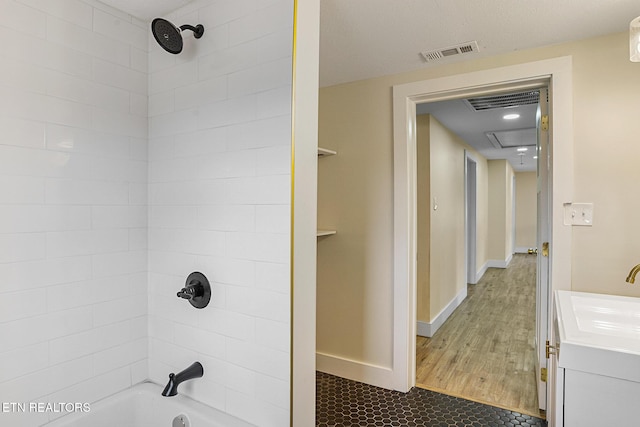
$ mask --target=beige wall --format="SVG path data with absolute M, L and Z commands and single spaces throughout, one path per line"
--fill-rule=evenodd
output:
M 577 290 L 640 296 L 640 287 L 626 285 L 624 278 L 631 267 L 640 261 L 640 223 L 636 220 L 640 207 L 640 198 L 635 197 L 640 176 L 640 144 L 637 144 L 640 83 L 640 65 L 628 62 L 628 34 L 620 33 L 589 40 L 509 53 L 504 55 L 323 88 L 320 92 L 319 134 L 320 144 L 338 150 L 336 173 L 329 181 L 339 184 L 330 194 L 319 195 L 319 205 L 330 201 L 339 233 L 318 245 L 318 350 L 358 361 L 389 367 L 392 361 L 393 289 L 393 186 L 392 85 L 568 55 L 573 56 L 574 152 L 574 185 L 575 201 L 595 202 L 594 227 L 573 228 L 572 289 Z
M 505 195 L 506 195 L 505 208 L 506 212 L 505 217 L 505 259 L 510 259 L 515 251 L 515 233 L 514 214 L 515 216 L 514 207 L 514 171 L 511 165 L 505 160 L 507 172 L 506 170 Z
M 525 250 L 536 247 L 537 213 L 537 181 L 536 172 L 515 172 L 516 182 L 516 252 Z
M 489 252 L 488 256 L 490 260 L 501 261 L 508 261 L 511 257 L 513 253 L 513 180 L 514 173 L 513 169 L 507 160 L 489 160 L 488 163 L 489 188 L 488 192 L 489 216 L 489 234 L 488 238 L 489 248 Z
M 476 171 L 477 174 L 476 181 L 477 188 L 476 197 L 476 277 L 483 269 L 489 258 L 489 177 L 488 160 L 474 151 L 473 157 L 477 164 Z
M 418 142 L 418 259 L 418 320 L 429 322 L 456 296 L 465 284 L 464 268 L 464 146 L 458 137 L 445 128 L 432 116 L 418 116 L 417 138 Z M 433 210 L 435 202 L 438 209 Z
M 456 297 L 466 285 L 466 281 L 464 264 L 465 260 L 464 169 L 465 160 L 464 153 L 465 146 L 457 136 L 447 129 L 434 118 L 430 116 L 430 134 L 429 138 L 430 152 L 431 221 L 430 246 L 430 305 L 429 318 L 424 320 L 429 322 Z
M 477 238 L 476 257 L 478 266 L 475 273 L 485 264 L 488 244 L 488 164 L 486 159 L 430 115 L 418 115 L 417 120 L 417 311 L 417 320 L 429 323 L 458 295 L 464 290 L 467 282 L 465 275 L 465 231 L 464 218 L 465 214 L 464 187 L 465 151 L 469 153 L 476 162 L 477 178 L 476 195 L 477 215 L 476 222 Z M 438 210 L 433 210 L 434 196 L 437 200 Z
M 430 157 L 430 131 L 431 115 L 418 115 L 417 120 L 417 131 L 416 135 L 417 145 L 417 163 L 416 192 L 417 216 L 416 220 L 417 226 L 417 260 L 416 264 L 417 274 L 416 284 L 417 292 L 417 320 L 429 322 L 431 318 L 430 313 L 430 241 L 431 218 Z
M 391 110 L 377 102 L 368 103 L 363 99 L 356 100 L 337 96 L 327 96 L 326 91 L 320 91 L 319 128 L 319 146 L 338 151 L 337 155 L 318 160 L 318 227 L 338 230 L 335 235 L 318 239 L 317 268 L 317 351 L 341 357 L 366 361 L 373 365 L 390 366 L 392 358 L 391 340 L 393 325 L 391 320 L 393 315 L 392 266 L 393 249 L 391 243 L 393 235 L 392 225 L 393 217 L 391 122 Z M 390 88 L 385 86 L 371 95 L 366 89 L 360 94 L 377 100 L 387 99 Z M 388 122 L 383 131 L 387 135 L 381 135 L 377 123 Z M 351 111 L 349 106 L 357 106 L 359 111 Z

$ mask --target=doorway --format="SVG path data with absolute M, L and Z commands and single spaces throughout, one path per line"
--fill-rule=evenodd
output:
M 394 87 L 394 277 L 394 354 L 393 369 L 396 389 L 407 391 L 415 384 L 416 280 L 415 250 L 416 246 L 415 229 L 415 131 L 416 103 L 426 102 L 476 94 L 503 91 L 507 88 L 519 88 L 549 86 L 552 94 L 550 98 L 555 120 L 551 124 L 553 139 L 563 143 L 551 144 L 552 169 L 551 194 L 551 208 L 562 206 L 562 201 L 572 199 L 572 151 L 571 58 L 557 58 L 547 60 L 399 85 Z M 552 227 L 550 259 L 553 268 L 550 272 L 550 290 L 566 287 L 570 284 L 571 265 L 570 258 L 571 236 L 570 230 L 563 228 L 561 215 L 553 215 L 551 219 Z M 553 399 L 553 389 L 547 397 Z M 548 311 L 540 315 L 549 317 Z M 562 168 L 554 167 L 561 164 Z
M 536 259 L 534 255 L 514 254 L 516 227 L 516 175 L 530 185 L 522 187 L 518 199 L 521 209 L 531 211 L 519 221 L 521 246 L 536 247 L 536 172 L 537 116 L 540 89 L 530 89 L 514 91 L 509 90 L 491 95 L 478 95 L 420 104 L 417 109 L 418 174 L 418 235 L 417 288 L 418 322 L 416 386 L 536 416 L 541 416 L 538 409 L 535 354 L 536 308 Z M 426 210 L 421 203 L 426 190 L 438 203 Z

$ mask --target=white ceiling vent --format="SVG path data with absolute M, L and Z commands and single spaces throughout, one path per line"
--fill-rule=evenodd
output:
M 532 90 L 523 92 L 503 94 L 485 96 L 485 97 L 471 98 L 463 100 L 474 110 L 479 111 L 501 109 L 527 105 L 538 104 L 539 100 L 539 90 Z
M 422 57 L 428 62 L 462 54 L 474 52 L 478 52 L 479 50 L 478 45 L 476 41 L 472 41 L 457 45 L 430 51 L 421 52 Z
M 537 138 L 537 129 L 535 128 L 530 128 L 511 130 L 488 132 L 485 133 L 494 148 L 499 149 L 518 147 L 536 146 Z

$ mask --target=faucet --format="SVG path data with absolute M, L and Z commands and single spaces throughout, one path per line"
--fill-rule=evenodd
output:
M 635 282 L 635 278 L 638 273 L 639 271 L 640 273 L 640 264 L 634 266 L 629 273 L 625 281 L 631 284 L 632 284 Z
M 183 382 L 188 380 L 202 377 L 204 372 L 202 365 L 197 361 L 182 371 L 177 374 L 171 373 L 169 375 L 169 381 L 165 387 L 164 391 L 162 392 L 162 396 L 173 396 L 177 395 L 177 389 L 179 384 Z

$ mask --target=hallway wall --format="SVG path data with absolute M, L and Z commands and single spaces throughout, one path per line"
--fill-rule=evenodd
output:
M 530 248 L 535 248 L 537 238 L 536 234 L 537 226 L 537 176 L 536 172 L 515 172 L 516 184 L 516 225 L 515 229 L 516 235 L 516 245 L 515 252 L 525 253 Z
M 431 223 L 432 201 L 430 168 L 431 162 L 431 124 L 433 117 L 429 115 L 418 115 L 416 119 L 417 126 L 416 133 L 416 207 L 417 211 L 416 226 L 417 239 L 416 284 L 417 291 L 416 306 L 416 312 L 418 324 L 431 321 Z
M 452 132 L 443 126 L 435 117 L 428 115 L 417 115 L 417 264 L 417 315 L 419 335 L 431 336 L 466 296 L 465 254 L 465 202 L 464 197 L 465 151 L 476 161 L 476 249 L 476 276 L 483 274 L 489 263 L 493 266 L 502 258 L 488 259 L 489 248 L 501 250 L 500 256 L 509 249 L 505 246 L 506 239 L 511 239 L 511 224 L 506 221 L 511 217 L 511 188 L 508 181 L 513 171 L 507 162 L 486 159 Z M 437 201 L 437 209 L 433 209 Z
M 511 259 L 514 252 L 513 243 L 513 179 L 514 173 L 513 169 L 507 160 L 488 160 L 489 181 L 488 185 L 489 227 L 488 237 L 489 245 L 489 252 L 488 257 L 490 261 L 490 267 L 498 267 L 505 268 Z
M 430 187 L 431 197 L 429 205 L 431 209 L 430 222 L 430 304 L 428 321 L 430 322 L 456 298 L 464 299 L 466 295 L 465 256 L 465 226 L 464 177 L 465 159 L 464 155 L 465 145 L 456 135 L 441 124 L 432 116 L 430 116 L 429 146 L 430 150 Z

